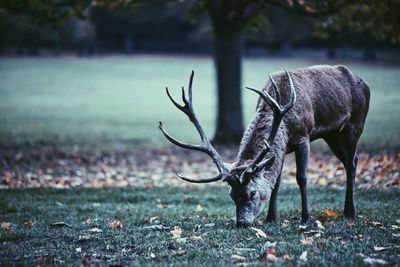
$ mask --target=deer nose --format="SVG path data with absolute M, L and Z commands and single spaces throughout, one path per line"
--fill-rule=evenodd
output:
M 247 227 L 251 225 L 251 222 L 243 221 L 237 221 L 236 226 L 239 228 L 243 228 Z

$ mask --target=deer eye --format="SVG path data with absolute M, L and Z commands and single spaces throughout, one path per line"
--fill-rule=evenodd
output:
M 250 197 L 254 197 L 256 193 L 256 191 L 254 190 L 250 192 Z

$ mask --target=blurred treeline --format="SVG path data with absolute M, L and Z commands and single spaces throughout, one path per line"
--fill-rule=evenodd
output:
M 134 8 L 117 9 L 113 10 L 105 7 L 93 7 L 85 11 L 85 18 L 70 17 L 55 24 L 41 23 L 29 14 L 17 15 L 3 14 L 0 18 L 0 53 L 8 55 L 31 55 L 77 53 L 82 56 L 90 56 L 98 54 L 117 53 L 193 53 L 206 54 L 211 53 L 213 45 L 213 33 L 211 24 L 207 15 L 193 17 L 177 4 L 172 3 L 168 5 L 140 5 Z M 390 41 L 379 40 L 367 32 L 360 32 L 348 27 L 343 27 L 336 29 L 325 22 L 321 24 L 316 18 L 305 17 L 278 7 L 273 6 L 266 8 L 264 15 L 246 27 L 243 43 L 245 54 L 249 56 L 282 55 L 286 56 L 290 55 L 297 49 L 316 49 L 323 50 L 328 57 L 335 58 L 339 48 L 356 49 L 365 59 L 375 59 L 376 51 L 381 49 L 398 50 L 398 46 L 393 45 Z

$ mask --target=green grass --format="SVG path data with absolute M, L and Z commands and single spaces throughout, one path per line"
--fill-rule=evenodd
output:
M 4 190 L 0 195 L 0 222 L 11 222 L 15 233 L 8 237 L 4 230 L 0 228 L 0 265 L 22 263 L 31 265 L 41 259 L 49 263 L 56 262 L 77 266 L 85 258 L 93 258 L 104 264 L 121 264 L 125 265 L 182 264 L 198 265 L 211 264 L 220 265 L 233 263 L 230 257 L 234 254 L 245 256 L 248 263 L 257 263 L 266 241 L 277 242 L 278 261 L 276 265 L 296 265 L 302 252 L 307 251 L 315 256 L 309 255 L 307 265 L 331 266 L 340 264 L 342 266 L 358 266 L 363 264 L 363 258 L 359 253 L 375 258 L 383 259 L 392 264 L 400 261 L 399 248 L 392 248 L 400 245 L 399 238 L 392 235 L 400 232 L 391 228 L 400 217 L 400 204 L 397 190 L 382 191 L 370 190 L 358 191 L 356 197 L 359 210 L 363 217 L 355 220 L 352 227 L 348 226 L 349 221 L 341 217 L 326 225 L 321 237 L 314 237 L 314 243 L 310 245 L 301 244 L 302 234 L 298 227 L 298 221 L 290 221 L 295 217 L 300 217 L 299 205 L 300 201 L 297 187 L 284 186 L 280 192 L 279 203 L 279 220 L 277 224 L 260 225 L 256 227 L 266 230 L 267 238 L 257 237 L 252 229 L 236 229 L 234 225 L 234 204 L 229 198 L 226 187 L 162 188 L 86 189 L 59 190 L 45 189 Z M 321 209 L 329 209 L 341 213 L 343 204 L 344 191 L 340 190 L 314 188 L 309 190 L 311 212 L 317 218 Z M 187 240 L 186 243 L 176 243 L 168 229 L 162 231 L 143 229 L 151 216 L 160 216 L 160 223 L 168 227 L 181 226 L 183 237 L 202 236 L 202 241 Z M 106 226 L 114 219 L 125 221 L 123 229 L 111 229 Z M 57 221 L 64 221 L 73 227 L 55 228 L 48 225 Z M 389 251 L 375 252 L 373 246 L 392 247 Z M 102 229 L 103 233 L 90 233 L 89 230 L 94 227 Z M 32 228 L 24 227 L 24 222 L 29 221 L 35 222 Z M 186 251 L 183 255 L 172 255 L 179 248 Z M 382 226 L 373 226 L 365 221 L 381 222 Z M 192 232 L 196 224 L 203 224 L 198 232 Z M 200 212 L 194 211 L 199 203 L 205 209 Z M 282 227 L 283 220 L 290 220 L 288 227 Z M 281 259 L 286 254 L 293 258 L 287 261 Z M 204 227 L 208 223 L 215 223 L 215 227 Z M 165 208 L 158 207 L 159 202 L 166 204 Z
M 68 58 L 0 58 L 0 142 L 8 144 L 13 143 L 42 141 L 60 144 L 71 143 L 95 145 L 96 146 L 108 143 L 127 143 L 146 140 L 158 144 L 166 142 L 156 131 L 157 121 L 162 120 L 167 128 L 178 137 L 192 141 L 197 140 L 197 135 L 182 113 L 174 108 L 165 95 L 165 85 L 170 86 L 173 95 L 179 98 L 180 86 L 187 85 L 190 70 L 195 69 L 194 93 L 195 109 L 208 134 L 212 136 L 215 118 L 215 78 L 212 61 L 207 57 L 137 56 L 129 58 L 113 57 L 86 59 Z M 244 76 L 243 85 L 262 87 L 266 81 L 267 74 L 286 68 L 290 69 L 325 63 L 334 64 L 344 63 L 363 78 L 370 85 L 372 93 L 370 110 L 362 143 L 367 146 L 385 143 L 398 144 L 398 137 L 400 133 L 400 121 L 397 117 L 400 111 L 399 101 L 400 65 L 392 65 L 289 59 L 269 59 L 246 59 L 243 66 Z M 245 120 L 249 121 L 255 107 L 256 99 L 255 94 L 244 92 Z

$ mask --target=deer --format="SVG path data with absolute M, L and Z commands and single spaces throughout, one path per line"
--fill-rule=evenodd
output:
M 159 129 L 168 141 L 179 147 L 205 153 L 210 157 L 220 173 L 213 178 L 195 179 L 176 174 L 182 180 L 193 183 L 209 183 L 219 181 L 227 182 L 230 187 L 230 196 L 236 205 L 236 226 L 241 227 L 251 226 L 260 214 L 269 198 L 269 204 L 266 222 L 275 222 L 277 218 L 277 198 L 285 155 L 294 152 L 296 167 L 296 180 L 300 190 L 301 200 L 301 225 L 312 223 L 307 200 L 307 171 L 310 155 L 310 142 L 321 138 L 327 143 L 333 153 L 343 165 L 346 172 L 346 185 L 344 209 L 344 216 L 354 219 L 357 214 L 354 198 L 355 179 L 357 163 L 357 143 L 363 131 L 369 107 L 370 92 L 369 87 L 363 80 L 343 65 L 318 65 L 309 67 L 271 74 L 265 87 L 261 90 L 251 87 L 245 87 L 259 96 L 254 114 L 241 140 L 236 161 L 232 163 L 225 163 L 209 141 L 194 111 L 192 98 L 193 70 L 190 75 L 187 98 L 184 87 L 182 87 L 182 106 L 173 98 L 166 86 L 167 96 L 178 109 L 185 113 L 198 132 L 202 143 L 198 145 L 188 144 L 175 139 L 164 128 L 160 120 Z

